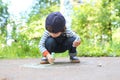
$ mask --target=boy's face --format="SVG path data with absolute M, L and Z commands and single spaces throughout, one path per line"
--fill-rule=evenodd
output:
M 54 38 L 55 38 L 61 35 L 63 33 L 61 32 L 55 33 L 51 33 L 49 32 L 50 35 Z

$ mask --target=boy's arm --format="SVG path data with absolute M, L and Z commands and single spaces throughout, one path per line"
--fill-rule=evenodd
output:
M 73 31 L 69 29 L 66 29 L 66 33 L 67 37 L 75 37 L 76 38 L 75 41 L 81 41 L 80 36 Z
M 41 39 L 39 43 L 39 49 L 45 58 L 46 56 L 50 64 L 52 64 L 54 60 L 51 56 L 47 49 L 45 47 L 45 42 L 48 36 L 50 36 L 48 32 L 49 31 L 45 31 L 42 37 L 41 38 Z
M 44 55 L 42 56 L 45 56 L 49 53 L 45 47 L 45 42 L 47 38 L 49 35 L 49 34 L 45 29 L 45 31 L 42 37 L 41 38 L 40 42 L 39 43 L 39 48 L 40 52 Z
M 73 31 L 69 29 L 66 30 L 67 37 L 75 37 L 76 38 L 73 43 L 73 47 L 76 47 L 80 45 L 81 41 L 80 37 L 78 36 L 80 35 L 78 35 Z

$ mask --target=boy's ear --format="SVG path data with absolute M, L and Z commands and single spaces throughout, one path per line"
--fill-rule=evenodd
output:
M 66 30 L 66 26 L 65 25 L 63 32 Z
M 63 28 L 66 29 L 66 26 Z
M 45 28 L 50 32 L 52 32 L 52 28 L 53 27 L 49 26 Z

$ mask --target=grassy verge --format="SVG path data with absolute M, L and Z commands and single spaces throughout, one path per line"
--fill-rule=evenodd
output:
M 116 42 L 111 45 L 112 44 L 100 45 L 93 45 L 89 43 L 89 44 L 86 42 L 82 42 L 82 44 L 77 48 L 78 54 L 78 56 L 93 57 L 107 56 L 116 57 L 120 56 L 120 43 L 116 43 Z M 0 47 L 0 59 L 7 58 L 7 59 L 16 58 L 37 58 L 41 57 L 41 54 L 40 53 L 37 45 L 35 46 L 31 46 L 23 44 L 25 45 L 21 45 L 16 43 L 11 46 L 8 46 Z M 68 55 L 68 51 L 67 51 L 63 53 L 58 53 L 54 56 L 59 57 L 67 57 Z
M 114 33 L 113 36 L 113 42 L 111 43 L 106 42 L 102 43 L 95 43 L 91 41 L 87 40 L 83 40 L 81 44 L 77 49 L 78 53 L 78 56 L 93 57 L 99 57 L 103 56 L 110 57 L 108 56 L 113 57 L 120 57 L 120 37 L 117 35 L 120 35 L 120 28 L 117 32 L 116 30 L 117 33 Z M 35 41 L 37 40 L 32 41 L 32 45 L 28 43 L 30 43 L 29 41 L 25 41 L 15 42 L 11 45 L 13 46 L 8 46 L 2 43 L 4 42 L 1 40 L 0 45 L 0 59 L 6 58 L 4 59 L 19 58 L 40 58 L 41 56 L 41 55 L 38 48 L 38 44 L 39 40 Z M 61 54 L 61 53 L 56 54 L 55 56 L 58 57 L 67 57 L 68 55 L 68 51 L 65 52 Z

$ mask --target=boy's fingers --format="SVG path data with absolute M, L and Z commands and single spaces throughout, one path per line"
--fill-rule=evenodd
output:
M 51 65 L 52 64 L 54 63 L 54 60 L 50 54 L 47 55 L 48 61 Z
M 76 47 L 80 45 L 80 41 L 75 41 L 74 43 L 73 41 L 73 46 Z
M 52 64 L 54 63 L 54 59 L 50 58 L 49 57 L 48 61 L 51 65 Z

